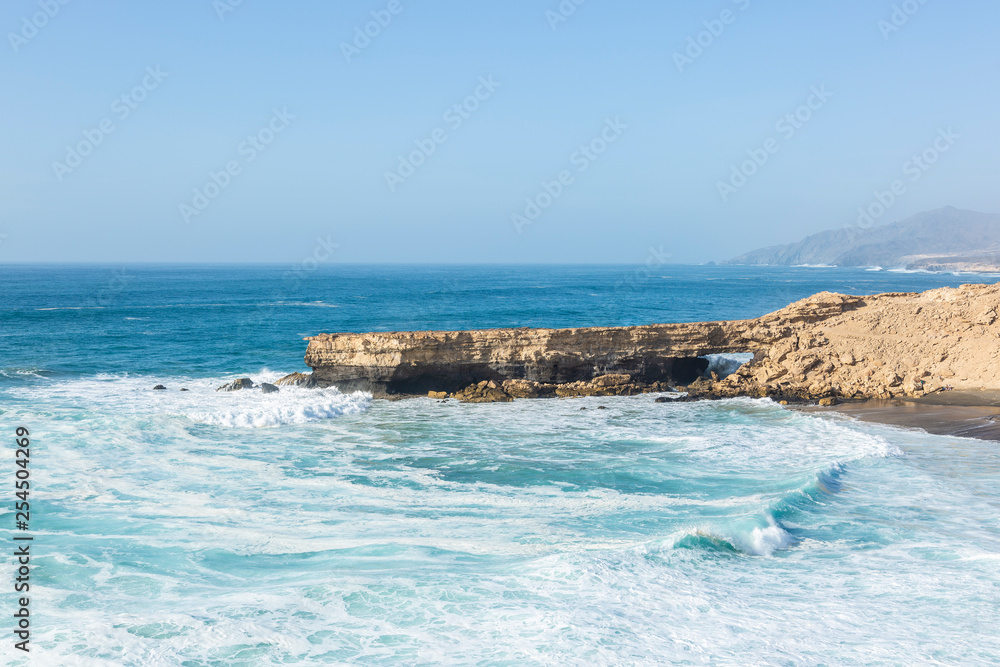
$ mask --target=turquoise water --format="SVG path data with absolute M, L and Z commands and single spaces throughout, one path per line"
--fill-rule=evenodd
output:
M 625 324 L 757 316 L 821 289 L 861 293 L 923 289 L 972 281 L 966 276 L 811 269 L 659 267 L 647 276 L 630 267 L 332 267 L 289 281 L 280 267 L 124 267 L 0 267 L 0 429 L 32 429 L 33 665 L 490 664 L 980 664 L 1000 661 L 1000 641 L 994 627 L 1000 605 L 1000 463 L 998 443 L 954 438 L 790 411 L 761 399 L 658 405 L 652 396 L 523 401 L 491 406 L 429 400 L 375 401 L 366 395 L 291 388 L 274 395 L 214 392 L 224 380 L 245 375 L 264 381 L 302 368 L 303 336 L 323 331 Z M 0 538 L 9 545 L 13 515 L 6 503 L 0 517 Z M 14 596 L 4 584 L 0 607 L 14 610 Z M 4 558 L 0 577 L 10 582 L 14 566 Z

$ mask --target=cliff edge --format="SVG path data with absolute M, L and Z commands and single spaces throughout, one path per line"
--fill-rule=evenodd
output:
M 376 396 L 450 395 L 468 401 L 509 400 L 522 397 L 630 394 L 684 387 L 691 396 L 709 398 L 751 396 L 809 400 L 827 398 L 886 398 L 924 395 L 950 387 L 969 390 L 1000 389 L 1000 285 L 968 285 L 919 293 L 893 293 L 861 297 L 822 292 L 755 320 L 567 329 L 500 329 L 469 331 L 323 334 L 309 338 L 305 361 L 313 369 L 310 384 L 371 391 Z M 753 360 L 725 378 L 708 374 L 707 354 L 753 352 Z
M 768 347 L 755 363 L 743 367 L 729 377 L 705 387 L 694 387 L 692 394 L 716 396 L 776 396 L 784 394 L 802 398 L 838 397 L 851 398 L 888 398 L 925 395 L 947 388 L 962 390 L 994 390 L 1000 388 L 1000 285 L 965 285 L 959 288 L 942 288 L 920 293 L 882 294 L 863 298 L 860 306 L 813 323 Z M 805 301 L 826 299 L 828 295 L 820 294 Z

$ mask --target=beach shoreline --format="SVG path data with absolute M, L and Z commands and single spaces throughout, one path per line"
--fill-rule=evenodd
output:
M 813 414 L 838 414 L 852 417 L 863 422 L 876 423 L 904 428 L 915 428 L 937 435 L 964 437 L 1000 442 L 1000 391 L 985 390 L 981 391 L 959 391 L 939 392 L 930 396 L 894 399 L 873 399 L 841 403 L 834 406 L 822 407 L 814 405 L 793 405 L 788 407 L 803 412 Z

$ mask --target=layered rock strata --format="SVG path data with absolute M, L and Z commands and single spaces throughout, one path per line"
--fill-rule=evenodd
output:
M 309 384 L 370 391 L 376 396 L 445 395 L 472 402 L 501 401 L 529 397 L 633 394 L 682 387 L 695 397 L 767 396 L 791 400 L 916 396 L 945 389 L 1000 389 L 1000 285 L 968 285 L 916 294 L 885 294 L 862 297 L 823 292 L 757 319 L 741 321 L 566 329 L 502 329 L 453 332 L 408 332 L 318 335 L 310 338 L 305 360 L 313 370 Z M 705 354 L 752 352 L 754 359 L 727 378 L 703 377 L 708 364 Z
M 545 394 L 545 385 L 564 385 L 613 374 L 628 376 L 634 383 L 651 384 L 657 382 L 688 384 L 698 378 L 709 363 L 699 356 L 711 352 L 743 352 L 752 342 L 745 338 L 747 322 L 659 325 L 632 327 L 559 329 L 504 329 L 445 332 L 404 332 L 356 334 L 324 334 L 310 338 L 305 360 L 313 370 L 312 379 L 318 386 L 336 386 L 344 390 L 361 389 L 379 395 L 426 395 L 429 391 L 454 393 L 484 381 L 499 384 L 516 380 L 539 385 L 539 391 Z

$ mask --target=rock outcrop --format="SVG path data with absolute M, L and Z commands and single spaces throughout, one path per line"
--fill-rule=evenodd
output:
M 665 382 L 687 384 L 697 379 L 709 364 L 699 356 L 712 352 L 741 352 L 750 349 L 752 322 L 725 323 L 656 325 L 633 327 L 559 329 L 501 329 L 474 331 L 369 333 L 365 334 L 323 334 L 310 338 L 305 360 L 314 370 L 312 377 L 318 386 L 336 385 L 343 390 L 367 390 L 376 395 L 425 395 L 430 391 L 457 392 L 485 380 L 500 384 L 507 380 L 522 380 L 540 385 L 557 385 L 589 381 L 608 374 L 627 375 L 633 383 Z
M 217 388 L 216 391 L 221 391 L 228 392 L 237 391 L 245 389 L 251 389 L 256 386 L 250 378 L 242 378 L 240 379 L 234 380 Z
M 737 396 L 768 396 L 812 399 L 829 398 L 888 398 L 923 395 L 947 389 L 988 390 L 1000 388 L 1000 285 L 965 285 L 959 288 L 943 288 L 917 294 L 885 294 L 862 298 L 856 307 L 791 328 L 789 335 L 759 351 L 754 361 L 720 382 L 698 383 L 688 390 L 693 395 L 714 397 Z M 799 304 L 837 301 L 839 295 L 819 294 Z M 781 317 L 784 310 L 762 319 Z
M 295 372 L 278 379 L 274 384 L 278 386 L 303 386 L 308 387 L 313 386 L 314 381 L 311 375 Z
M 310 338 L 305 363 L 315 370 L 307 382 L 349 390 L 364 389 L 378 396 L 450 396 L 469 402 L 506 401 L 517 398 L 626 395 L 665 391 L 672 386 L 684 386 L 693 397 L 769 396 L 783 400 L 917 396 L 951 387 L 958 389 L 1000 389 L 1000 285 L 967 285 L 960 288 L 943 288 L 919 294 L 885 294 L 862 297 L 823 292 L 755 320 L 600 328 L 556 329 L 503 329 L 456 332 L 417 332 L 320 335 Z M 753 360 L 726 378 L 704 377 L 708 364 L 705 354 L 753 352 Z
M 658 382 L 647 383 L 635 381 L 629 374 L 609 374 L 589 380 L 558 384 L 533 382 L 528 380 L 505 380 L 501 384 L 489 379 L 470 385 L 459 391 L 451 394 L 444 392 L 428 392 L 430 398 L 455 398 L 461 401 L 470 403 L 507 402 L 520 398 L 562 398 L 592 396 L 625 396 L 646 393 L 672 391 L 668 383 Z

